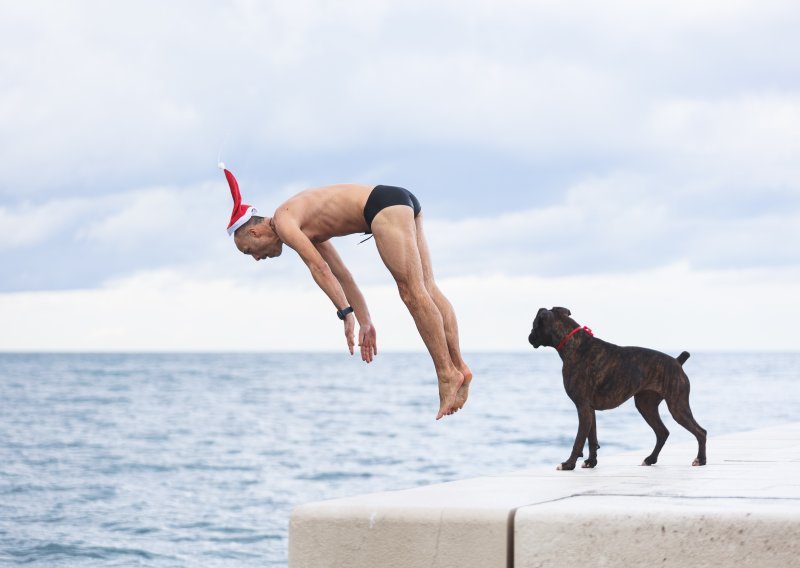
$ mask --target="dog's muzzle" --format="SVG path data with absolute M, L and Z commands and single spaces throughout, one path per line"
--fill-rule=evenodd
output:
M 532 325 L 532 329 L 529 335 L 528 340 L 531 345 L 535 348 L 541 347 L 542 343 L 537 335 L 539 319 L 538 316 Z
M 540 308 L 532 324 L 532 329 L 528 339 L 529 342 L 535 349 L 543 345 L 543 343 L 540 337 L 541 334 L 542 322 L 544 316 L 550 312 L 544 308 Z

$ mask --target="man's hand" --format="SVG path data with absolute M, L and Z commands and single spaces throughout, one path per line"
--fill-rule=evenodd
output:
M 377 354 L 376 335 L 376 329 L 370 324 L 366 324 L 359 327 L 359 344 L 361 351 L 362 360 L 368 363 L 370 363 Z
M 355 319 L 354 315 L 351 313 L 345 316 L 344 323 L 344 330 L 350 354 L 353 355 L 354 353 L 354 335 Z

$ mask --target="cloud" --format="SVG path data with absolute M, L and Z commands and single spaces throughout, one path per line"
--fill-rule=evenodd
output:
M 507 213 L 491 217 L 478 217 L 456 220 L 432 219 L 428 221 L 428 233 L 433 256 L 441 271 L 448 275 L 495 272 L 520 275 L 572 275 L 628 272 L 686 262 L 701 270 L 722 268 L 800 265 L 800 252 L 789 243 L 800 242 L 800 208 L 794 207 L 754 216 L 745 214 L 715 218 L 693 214 L 691 206 L 674 197 L 660 180 L 626 174 L 585 181 L 568 189 L 564 201 L 552 206 Z
M 793 164 L 800 142 L 800 93 L 773 93 L 765 92 L 715 100 L 701 99 L 673 99 L 657 103 L 649 119 L 649 131 L 655 150 L 669 153 L 672 160 L 684 160 L 696 170 L 711 171 L 728 179 L 760 186 L 792 183 L 796 188 L 800 181 L 800 170 Z
M 790 326 L 800 314 L 800 305 L 793 301 L 794 290 L 800 282 L 800 272 L 796 267 L 740 270 L 693 270 L 684 262 L 659 268 L 629 273 L 551 277 L 495 275 L 444 280 L 442 287 L 456 307 L 460 318 L 464 343 L 474 349 L 527 349 L 522 342 L 539 307 L 568 306 L 577 322 L 592 328 L 597 336 L 617 344 L 647 346 L 676 354 L 683 350 L 796 350 L 799 346 Z M 751 327 L 765 318 L 770 320 L 769 330 L 759 325 L 756 331 Z M 487 300 L 491 308 L 486 315 Z
M 598 337 L 623 345 L 642 345 L 677 353 L 681 350 L 788 350 L 797 348 L 794 323 L 800 316 L 800 306 L 794 299 L 800 275 L 797 269 L 695 271 L 679 264 L 658 269 L 622 274 L 554 278 L 500 275 L 442 278 L 438 283 L 457 309 L 464 351 L 528 351 L 527 336 L 537 308 L 563 305 L 571 309 L 576 320 L 593 328 Z M 0 294 L 0 312 L 14 324 L 0 327 L 0 350 L 201 351 L 241 351 L 326 350 L 346 353 L 342 328 L 327 297 L 307 279 L 306 284 L 278 284 L 255 279 L 243 284 L 224 276 L 200 281 L 176 270 L 145 272 L 109 283 L 101 289 Z M 380 351 L 424 350 L 411 318 L 393 286 L 382 284 L 362 287 L 378 332 Z M 753 331 L 749 323 L 770 320 Z
M 800 265 L 800 252 L 791 244 L 800 241 L 800 203 L 785 199 L 780 205 L 732 212 L 694 205 L 710 189 L 696 185 L 692 196 L 673 189 L 671 182 L 650 175 L 621 172 L 602 177 L 587 178 L 564 189 L 562 197 L 545 206 L 452 219 L 425 213 L 425 225 L 437 275 L 449 277 L 483 274 L 558 276 L 633 272 L 684 262 L 699 270 Z M 84 288 L 145 270 L 176 268 L 196 278 L 213 278 L 222 273 L 243 281 L 255 278 L 278 282 L 282 279 L 306 280 L 307 270 L 290 249 L 282 258 L 255 264 L 238 253 L 224 231 L 231 207 L 228 191 L 219 174 L 217 180 L 181 187 L 147 187 L 90 200 L 83 198 L 57 199 L 39 204 L 0 209 L 0 260 L 17 268 L 0 276 L 0 290 Z M 371 241 L 358 246 L 361 236 L 334 239 L 334 244 L 360 283 L 392 283 Z M 247 199 L 268 216 L 279 202 L 302 186 L 294 183 L 269 192 L 247 179 Z M 425 211 L 426 196 L 420 194 Z
M 58 199 L 35 205 L 27 201 L 16 207 L 0 207 L 0 252 L 4 249 L 26 248 L 44 243 L 53 238 L 58 238 L 59 234 L 76 219 L 84 215 L 92 208 L 89 200 L 83 199 Z
M 206 213 L 213 209 L 207 205 L 207 201 L 218 202 L 222 200 L 213 197 L 211 186 L 207 185 L 199 190 L 177 190 L 173 188 L 153 188 L 116 195 L 112 199 L 104 200 L 117 202 L 99 204 L 94 212 L 94 218 L 79 228 L 75 236 L 78 241 L 95 242 L 121 249 L 128 249 L 135 246 L 149 248 L 155 240 L 181 243 L 181 233 L 192 232 L 195 239 L 199 234 L 192 229 L 197 225 L 211 225 Z
M 238 253 L 226 231 L 232 204 L 229 190 L 220 171 L 215 169 L 216 179 L 184 186 L 153 186 L 112 193 L 92 199 L 80 197 L 61 198 L 0 208 L 0 262 L 15 269 L 0 272 L 0 291 L 90 288 L 111 280 L 140 272 L 175 267 L 201 278 L 222 273 L 237 274 L 242 278 L 265 275 L 264 264 L 270 264 L 266 275 L 271 278 L 292 277 L 306 270 L 292 262 L 262 263 L 260 267 L 249 258 Z M 299 188 L 295 184 L 266 191 L 246 178 L 246 198 L 264 214 Z

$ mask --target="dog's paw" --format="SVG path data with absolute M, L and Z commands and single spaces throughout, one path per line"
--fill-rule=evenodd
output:
M 557 470 L 561 471 L 565 471 L 574 470 L 575 466 L 575 464 L 570 464 L 566 462 L 564 462 L 557 466 Z
M 588 459 L 583 462 L 582 467 L 583 468 L 594 468 L 597 464 L 597 460 L 595 459 Z

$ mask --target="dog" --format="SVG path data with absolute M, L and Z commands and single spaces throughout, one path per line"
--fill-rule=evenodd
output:
M 582 467 L 591 468 L 596 466 L 598 445 L 595 411 L 615 408 L 633 396 L 636 408 L 656 434 L 656 444 L 652 453 L 644 459 L 642 465 L 650 466 L 656 463 L 660 452 L 669 434 L 659 415 L 658 407 L 663 399 L 674 419 L 697 438 L 699 452 L 691 465 L 696 466 L 706 465 L 706 432 L 694 419 L 689 403 L 690 382 L 681 365 L 691 356 L 686 350 L 676 358 L 654 350 L 638 347 L 621 347 L 594 337 L 590 329 L 579 325 L 572 319 L 570 310 L 562 307 L 538 309 L 528 341 L 535 348 L 547 346 L 556 348 L 562 360 L 562 372 L 565 390 L 577 407 L 579 426 L 572 452 L 567 460 L 558 466 L 558 470 L 574 470 L 588 436 L 589 456 Z

